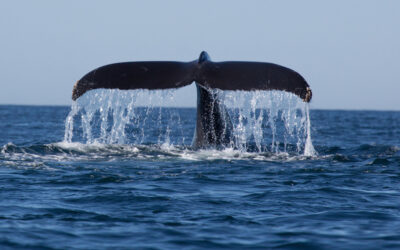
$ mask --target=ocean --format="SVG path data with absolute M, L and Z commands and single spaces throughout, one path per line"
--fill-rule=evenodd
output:
M 285 102 L 283 109 L 277 102 L 263 106 L 237 102 L 246 100 L 246 95 L 234 100 L 231 111 L 235 126 L 235 141 L 231 147 L 219 150 L 212 149 L 192 150 L 191 144 L 195 126 L 196 108 L 153 107 L 147 108 L 128 102 L 132 95 L 117 94 L 117 99 L 107 98 L 100 93 L 94 104 L 89 97 L 72 106 L 30 106 L 0 105 L 0 249 L 272 249 L 400 249 L 400 111 L 371 111 L 309 110 L 297 103 Z

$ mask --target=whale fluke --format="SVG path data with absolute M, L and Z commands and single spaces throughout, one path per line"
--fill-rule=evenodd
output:
M 179 88 L 191 84 L 193 81 L 193 75 L 195 67 L 194 63 L 189 63 L 166 61 L 161 62 L 159 61 L 147 62 L 126 62 L 107 65 L 97 68 L 83 76 L 74 86 L 72 94 L 72 99 L 75 100 L 81 96 L 89 90 L 101 88 L 108 89 L 119 89 L 123 90 L 136 89 L 158 89 Z
M 75 84 L 72 95 L 72 99 L 75 100 L 90 90 L 99 88 L 128 90 L 129 89 L 158 89 L 179 88 L 195 82 L 200 85 L 207 88 L 215 88 L 223 90 L 243 90 L 247 91 L 258 90 L 279 90 L 294 93 L 302 99 L 307 102 L 311 101 L 312 93 L 310 87 L 301 75 L 291 69 L 275 64 L 270 63 L 254 62 L 229 61 L 225 62 L 211 62 L 206 52 L 202 52 L 198 60 L 190 62 L 158 61 L 128 62 L 112 64 L 100 67 L 88 73 Z
M 230 61 L 232 62 L 219 62 L 215 63 L 210 61 L 205 61 L 200 70 L 199 79 L 196 79 L 196 82 L 206 87 L 224 90 L 243 90 L 247 91 L 260 90 L 277 90 L 291 92 L 298 96 L 305 101 L 308 102 L 312 99 L 312 92 L 304 78 L 298 73 L 288 68 L 272 63 L 250 62 Z

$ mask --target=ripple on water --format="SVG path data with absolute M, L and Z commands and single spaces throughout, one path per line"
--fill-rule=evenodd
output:
M 62 139 L 67 108 L 59 108 L 47 113 L 41 108 L 32 107 L 26 115 L 1 123 L 16 123 L 21 119 L 30 119 L 40 123 L 38 117 L 49 120 L 59 117 L 58 123 L 37 136 L 34 132 L 48 125 L 35 126 L 35 131 L 16 130 L 9 134 L 3 134 L 0 155 L 0 249 L 66 249 L 143 248 L 154 249 L 207 248 L 250 249 L 281 248 L 342 249 L 400 248 L 400 242 L 400 213 L 398 203 L 400 196 L 400 155 L 396 126 L 400 121 L 398 113 L 373 112 L 311 111 L 313 139 L 319 154 L 310 158 L 296 151 L 296 143 L 286 143 L 287 152 L 270 150 L 271 144 L 261 153 L 253 149 L 247 150 L 228 149 L 220 151 L 206 150 L 195 151 L 184 144 L 175 143 L 182 134 L 171 132 L 170 144 L 158 143 L 158 133 L 153 139 L 154 143 L 103 144 L 99 143 L 50 143 Z M 182 133 L 191 139 L 193 133 L 194 109 L 181 109 Z M 379 121 L 379 126 L 364 124 L 357 129 L 352 124 Z M 285 143 L 281 139 L 277 146 L 284 149 Z M 30 113 L 41 114 L 32 118 Z M 370 132 L 375 127 L 380 131 Z

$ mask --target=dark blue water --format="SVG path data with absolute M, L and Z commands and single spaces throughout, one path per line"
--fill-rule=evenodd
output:
M 155 121 L 149 123 L 155 131 L 145 131 L 147 138 L 143 143 L 126 142 L 122 144 L 102 144 L 64 143 L 65 122 L 71 107 L 0 106 L 0 249 L 170 249 L 266 249 L 270 248 L 301 249 L 400 249 L 400 112 L 311 110 L 312 140 L 318 156 L 305 157 L 293 147 L 288 146 L 288 154 L 275 154 L 266 150 L 260 153 L 254 150 L 248 153 L 233 150 L 217 151 L 213 150 L 193 151 L 183 145 L 190 143 L 195 121 L 195 109 L 163 109 L 176 115 L 181 120 L 171 127 L 169 139 L 174 142 L 182 140 L 182 145 L 173 147 L 160 145 Z

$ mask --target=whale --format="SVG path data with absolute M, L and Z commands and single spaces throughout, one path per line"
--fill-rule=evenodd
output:
M 277 64 L 264 62 L 232 61 L 213 62 L 207 52 L 202 51 L 198 59 L 189 62 L 169 61 L 144 61 L 113 63 L 92 70 L 75 83 L 72 93 L 72 99 L 75 101 L 87 92 L 96 89 L 118 89 L 122 90 L 143 89 L 151 90 L 180 88 L 195 83 L 197 93 L 196 126 L 192 144 L 194 149 L 213 148 L 218 149 L 233 146 L 233 125 L 226 107 L 219 97 L 218 90 L 239 90 L 244 91 L 271 90 L 286 91 L 294 94 L 306 102 L 310 102 L 312 98 L 312 90 L 306 81 L 300 74 L 293 70 Z

